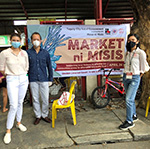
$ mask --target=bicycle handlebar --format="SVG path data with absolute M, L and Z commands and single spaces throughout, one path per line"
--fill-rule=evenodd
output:
M 105 70 L 106 69 L 102 68 L 100 69 L 99 70 L 99 71 L 102 70 L 106 72 L 112 70 L 121 70 L 118 68 L 113 68 Z
M 107 79 L 110 75 L 113 69 L 114 70 L 121 70 L 118 68 L 113 68 L 105 70 L 106 69 L 102 68 L 98 70 L 103 70 L 104 74 L 102 75 L 105 75 L 105 72 L 109 72 L 107 76 L 106 75 Z

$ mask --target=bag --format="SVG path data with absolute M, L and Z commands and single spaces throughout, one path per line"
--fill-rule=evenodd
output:
M 145 67 L 145 72 L 148 72 L 150 68 L 148 62 L 146 60 Z
M 67 103 L 69 99 L 70 93 L 66 91 L 64 92 L 63 93 L 60 97 L 58 101 L 58 105 L 67 105 Z M 75 95 L 73 93 L 71 99 L 70 104 L 75 97 Z
M 51 95 L 57 95 L 61 87 L 61 85 L 59 83 L 58 85 L 54 84 L 53 85 L 49 87 L 49 91 Z

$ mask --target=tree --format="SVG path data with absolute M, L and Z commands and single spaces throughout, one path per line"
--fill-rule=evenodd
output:
M 145 51 L 147 55 L 147 60 L 150 65 L 150 1 L 148 0 L 130 0 L 131 5 L 134 13 L 134 15 L 136 22 L 135 21 L 131 29 L 131 32 L 134 33 L 138 34 L 140 38 L 141 48 L 141 49 Z M 142 94 L 141 99 L 139 105 L 140 107 L 145 108 L 146 106 L 147 100 L 150 95 L 150 71 L 146 73 L 145 73 L 143 77 L 142 86 Z

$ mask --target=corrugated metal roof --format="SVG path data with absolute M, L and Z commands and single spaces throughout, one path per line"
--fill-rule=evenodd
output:
M 96 17 L 95 13 L 96 11 L 96 7 L 95 6 L 96 0 L 35 0 L 0 0 L 0 21 L 9 20 L 17 20 L 36 19 L 43 18 L 45 17 L 53 19 L 95 19 Z M 133 17 L 133 12 L 129 0 L 102 0 L 103 15 L 102 16 L 106 18 L 124 18 Z

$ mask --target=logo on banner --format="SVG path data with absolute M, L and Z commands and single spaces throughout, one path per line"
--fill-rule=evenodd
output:
M 112 32 L 112 34 L 117 34 L 117 29 L 113 29 Z
M 120 28 L 119 31 L 120 34 L 123 34 L 124 33 L 124 29 L 122 28 Z
M 106 35 L 110 35 L 111 33 L 111 31 L 107 28 L 105 28 L 105 33 Z

